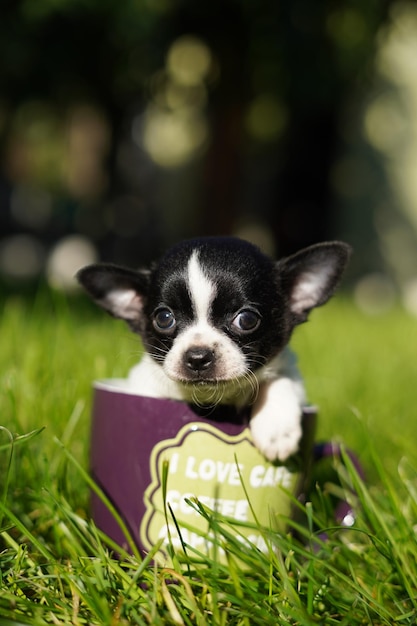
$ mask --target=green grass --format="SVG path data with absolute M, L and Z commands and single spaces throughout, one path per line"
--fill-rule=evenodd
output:
M 176 557 L 171 569 L 155 568 L 150 562 L 122 552 L 119 559 L 112 558 L 112 546 L 89 518 L 88 505 L 89 495 L 88 458 L 91 381 L 97 378 L 124 375 L 140 354 L 139 344 L 123 325 L 98 312 L 83 301 L 69 301 L 55 294 L 42 293 L 32 301 L 10 296 L 3 305 L 0 331 L 0 624 L 184 624 L 188 625 L 341 624 L 413 624 L 417 623 L 417 453 L 415 445 L 417 434 L 417 320 L 398 309 L 376 319 L 362 316 L 349 301 L 337 300 L 312 315 L 312 322 L 298 329 L 293 341 L 306 379 L 311 401 L 320 407 L 318 438 L 337 440 L 358 453 L 367 475 L 363 483 L 346 457 L 344 464 L 334 461 L 338 480 L 318 487 L 303 513 L 303 524 L 288 523 L 297 533 L 271 535 L 264 529 L 271 549 L 268 555 L 246 549 L 212 514 L 209 518 L 220 547 L 227 543 L 228 566 L 206 557 L 202 564 Z M 357 512 L 356 525 L 350 529 L 337 527 L 330 513 L 331 497 L 342 494 L 350 499 Z

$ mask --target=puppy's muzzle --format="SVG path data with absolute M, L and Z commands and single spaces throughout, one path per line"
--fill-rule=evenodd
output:
M 214 367 L 215 357 L 213 350 L 201 347 L 196 347 L 194 348 L 189 348 L 184 355 L 184 364 L 188 372 L 195 377 L 201 376 L 203 378 L 207 377 Z

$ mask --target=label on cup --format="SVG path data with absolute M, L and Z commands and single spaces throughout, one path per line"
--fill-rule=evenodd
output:
M 206 554 L 213 550 L 213 533 L 210 528 L 209 518 L 217 513 L 227 518 L 226 523 L 233 526 L 234 533 L 241 541 L 247 541 L 264 551 L 268 550 L 263 529 L 284 530 L 286 517 L 291 514 L 291 499 L 296 493 L 300 476 L 299 469 L 291 466 L 270 464 L 255 447 L 248 428 L 235 435 L 228 435 L 210 424 L 191 422 L 181 428 L 176 437 L 158 442 L 153 448 L 150 457 L 150 469 L 151 481 L 144 494 L 145 512 L 140 525 L 140 541 L 147 551 L 162 539 L 164 549 L 169 543 L 176 550 L 186 546 L 190 555 L 201 553 Z M 202 514 L 199 507 L 204 507 L 207 514 Z

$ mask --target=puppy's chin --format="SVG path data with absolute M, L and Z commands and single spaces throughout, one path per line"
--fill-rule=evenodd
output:
M 182 395 L 184 400 L 201 407 L 212 407 L 222 404 L 231 404 L 239 407 L 251 403 L 256 399 L 259 388 L 257 378 L 252 374 L 249 373 L 245 376 L 237 377 L 230 379 L 208 380 L 188 380 L 171 378 L 181 389 Z

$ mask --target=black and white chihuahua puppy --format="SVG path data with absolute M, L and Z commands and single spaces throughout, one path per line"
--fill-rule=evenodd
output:
M 267 459 L 283 461 L 297 452 L 300 439 L 302 407 L 306 402 L 304 387 L 293 357 L 287 346 L 294 327 L 305 321 L 313 308 L 322 305 L 330 298 L 339 282 L 350 255 L 350 246 L 340 242 L 321 243 L 304 249 L 290 257 L 274 262 L 249 242 L 233 237 L 216 238 L 201 238 L 183 242 L 170 249 L 156 266 L 149 270 L 136 271 L 109 264 L 98 264 L 85 267 L 78 272 L 77 279 L 97 303 L 114 316 L 125 320 L 134 332 L 141 336 L 145 350 L 142 360 L 131 371 L 127 380 L 129 387 L 140 395 L 175 399 L 204 406 L 227 404 L 241 407 L 252 404 L 250 426 L 254 443 Z

